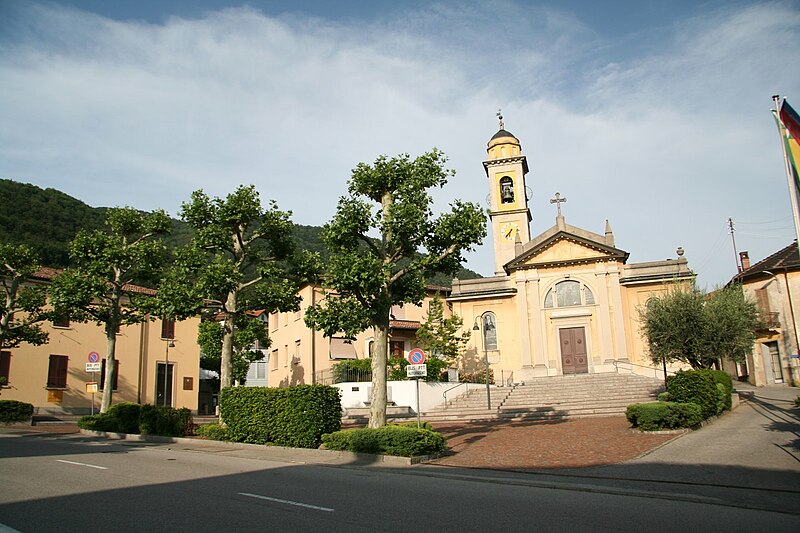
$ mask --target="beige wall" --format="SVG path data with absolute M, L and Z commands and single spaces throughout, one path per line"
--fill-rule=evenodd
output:
M 10 376 L 8 386 L 3 388 L 0 398 L 17 400 L 31 403 L 41 411 L 87 413 L 91 410 L 91 394 L 86 392 L 86 383 L 94 379 L 100 383 L 100 372 L 93 375 L 84 371 L 90 352 L 97 352 L 101 360 L 105 358 L 107 347 L 105 335 L 102 328 L 92 323 L 83 324 L 72 322 L 67 328 L 55 327 L 47 323 L 43 326 L 50 334 L 49 344 L 41 346 L 24 345 L 11 350 Z M 118 389 L 113 396 L 113 404 L 125 401 L 155 404 L 157 364 L 166 362 L 167 341 L 161 338 L 161 320 L 121 327 L 116 344 L 116 358 L 119 363 Z M 199 378 L 199 347 L 196 342 L 199 319 L 193 318 L 176 324 L 174 347 L 169 349 L 169 362 L 173 368 L 173 406 L 197 410 Z M 50 354 L 68 356 L 67 387 L 62 390 L 49 390 L 46 388 Z M 95 412 L 99 409 L 102 391 L 95 395 Z M 184 383 L 184 378 L 190 378 L 192 384 Z

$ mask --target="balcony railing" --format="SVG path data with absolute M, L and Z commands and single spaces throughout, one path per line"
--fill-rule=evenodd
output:
M 766 328 L 772 329 L 781 327 L 779 316 L 779 312 L 763 312 L 762 310 L 759 314 L 761 321 Z

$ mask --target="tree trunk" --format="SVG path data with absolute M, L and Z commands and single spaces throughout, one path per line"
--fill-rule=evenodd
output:
M 369 428 L 378 428 L 383 427 L 386 423 L 387 397 L 387 368 L 389 321 L 387 311 L 386 318 L 381 320 L 381 324 L 375 326 L 375 347 L 372 359 L 372 386 L 370 410 Z
M 100 410 L 100 413 L 106 413 L 112 402 L 113 389 L 117 368 L 115 356 L 116 334 L 116 328 L 110 324 L 106 324 L 107 352 L 105 375 L 104 387 Z
M 235 291 L 228 294 L 225 307 L 226 309 L 223 328 L 223 338 L 221 354 L 220 375 L 220 389 L 231 387 L 233 386 L 233 347 L 234 317 L 237 310 L 237 294 Z

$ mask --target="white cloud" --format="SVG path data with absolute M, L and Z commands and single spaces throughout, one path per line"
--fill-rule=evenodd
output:
M 146 209 L 164 207 L 174 214 L 195 188 L 224 196 L 240 183 L 256 183 L 264 198 L 273 198 L 301 224 L 322 224 L 331 216 L 352 167 L 382 154 L 419 153 L 434 146 L 444 149 L 459 174 L 435 199 L 443 207 L 453 196 L 483 203 L 487 190 L 481 163 L 486 144 L 496 128 L 492 113 L 503 106 L 507 127 L 519 137 L 531 164 L 533 231 L 540 232 L 552 223 L 554 212 L 548 201 L 557 190 L 570 199 L 564 208 L 568 222 L 600 232 L 609 217 L 621 248 L 631 251 L 633 262 L 671 257 L 680 244 L 705 284 L 723 283 L 733 272 L 733 251 L 724 243 L 726 217 L 749 222 L 791 218 L 776 131 L 768 112 L 772 92 L 785 92 L 800 106 L 800 74 L 794 66 L 800 37 L 800 11 L 792 4 L 772 3 L 714 10 L 658 30 L 658 42 L 640 28 L 614 39 L 581 22 L 572 13 L 507 1 L 467 4 L 445 2 L 392 19 L 331 21 L 293 16 L 269 17 L 251 8 L 226 9 L 195 19 L 169 18 L 162 24 L 116 21 L 68 8 L 26 3 L 3 22 L 0 49 L 0 176 L 60 189 L 95 206 L 127 204 Z M 794 231 L 779 229 L 773 239 L 737 237 L 737 243 L 757 260 L 789 243 Z M 471 267 L 487 275 L 493 270 L 491 251 L 486 246 L 471 258 Z

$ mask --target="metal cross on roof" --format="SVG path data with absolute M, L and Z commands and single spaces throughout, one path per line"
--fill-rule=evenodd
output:
M 565 202 L 567 201 L 566 197 L 562 198 L 559 192 L 555 192 L 555 197 L 554 199 L 550 199 L 550 203 L 552 204 L 556 204 L 558 212 L 558 217 L 562 216 L 561 210 L 561 206 L 560 204 Z

